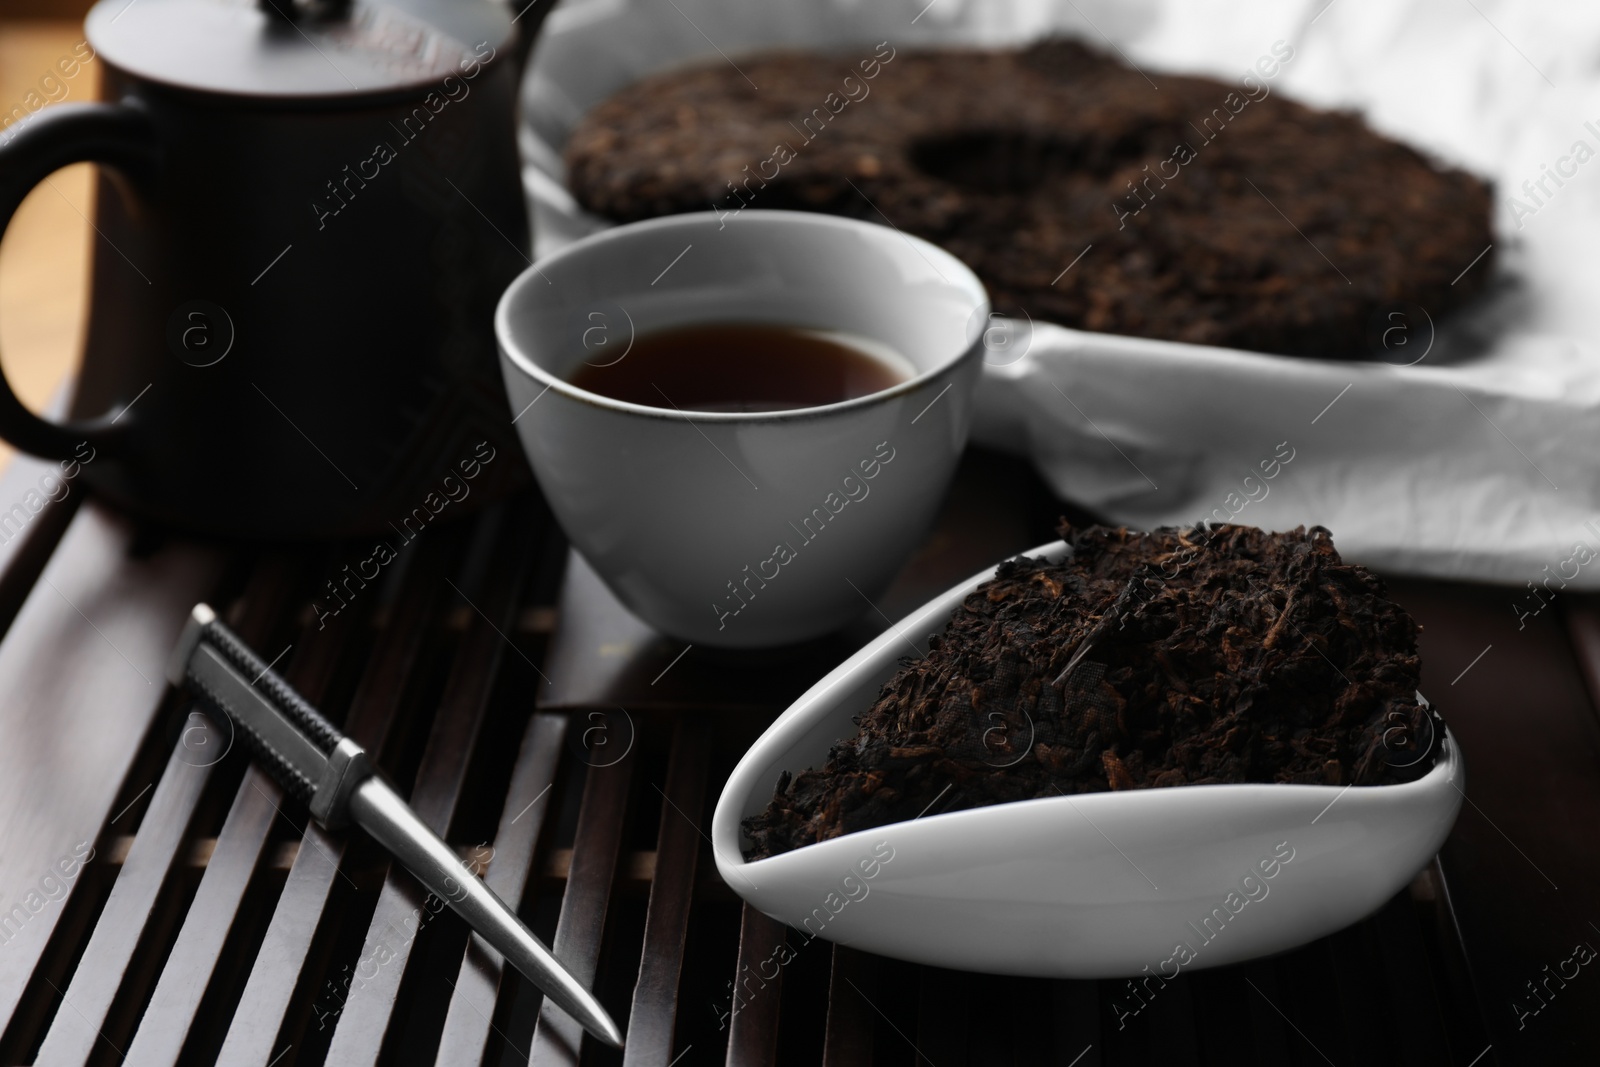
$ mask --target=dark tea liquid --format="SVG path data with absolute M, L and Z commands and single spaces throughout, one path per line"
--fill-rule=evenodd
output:
M 871 394 L 909 379 L 915 372 L 906 359 L 884 344 L 851 334 L 797 327 L 751 323 L 676 327 L 637 336 L 624 357 L 607 367 L 582 362 L 567 378 L 580 388 L 615 399 L 642 405 L 691 411 L 740 412 L 776 411 L 830 404 Z

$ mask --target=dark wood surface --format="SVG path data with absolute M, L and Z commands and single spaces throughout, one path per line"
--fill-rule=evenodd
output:
M 845 634 L 786 655 L 729 657 L 659 639 L 620 609 L 586 567 L 572 560 L 539 502 L 520 500 L 427 534 L 340 615 L 320 621 L 309 604 L 351 555 L 340 545 L 288 550 L 198 544 L 134 527 L 97 503 L 68 496 L 0 549 L 0 908 L 24 907 L 0 953 L 0 1064 L 326 1063 L 857 1064 L 1555 1064 L 1596 1062 L 1600 980 L 1588 967 L 1551 977 L 1581 942 L 1600 947 L 1600 864 L 1591 845 L 1600 826 L 1600 599 L 1567 597 L 1518 628 L 1513 589 L 1393 580 L 1392 594 L 1423 623 L 1424 690 L 1443 710 L 1466 753 L 1468 802 L 1440 858 L 1374 918 L 1275 959 L 1187 975 L 1119 1027 L 1116 983 L 1017 980 L 919 967 L 810 941 L 744 906 L 716 875 L 705 834 L 722 779 L 776 711 L 883 622 L 871 612 Z M 190 604 L 208 598 L 301 688 L 375 753 L 418 808 L 585 978 L 631 1031 L 626 1055 L 595 1047 L 447 912 L 418 925 L 421 890 L 362 836 L 322 832 L 224 743 L 189 731 L 186 705 L 163 687 L 164 659 Z M 1058 506 L 1020 463 L 971 452 L 934 533 L 879 605 L 891 619 L 996 559 L 1051 539 Z M 69 883 L 44 878 L 82 842 L 96 855 Z M 20 459 L 0 481 L 0 499 L 37 478 Z M 771 981 L 753 978 L 784 941 L 794 956 Z
M 535 714 L 528 722 L 493 843 L 494 852 L 485 880 L 504 900 L 521 901 L 526 894 L 539 838 L 552 804 L 550 799 L 566 734 L 567 719 L 561 715 Z M 494 1027 L 492 1020 L 505 976 L 503 958 L 474 934 L 462 959 L 459 976 L 453 984 L 449 1011 L 440 1042 L 438 1064 L 478 1064 Z
M 346 869 L 347 836 L 323 832 L 299 811 L 282 817 L 302 839 L 235 1010 L 219 1056 L 219 1063 L 252 1063 L 270 1059 L 282 1047 L 276 1036 L 296 1023 L 309 1028 L 314 1020 L 318 1037 L 328 1031 L 327 1017 L 343 1004 L 341 996 L 349 980 L 341 969 L 308 987 L 320 930 L 328 921 L 337 921 L 341 882 L 356 891 L 356 878 Z M 418 545 L 400 585 L 343 722 L 348 735 L 393 766 L 392 742 L 400 718 L 399 711 L 426 650 L 437 603 L 445 596 L 444 579 L 451 544 L 442 540 Z M 359 954 L 344 965 L 352 970 L 368 956 Z
M 625 1067 L 641 1067 L 671 1059 L 685 947 L 703 832 L 692 814 L 703 811 L 707 797 L 709 730 L 705 721 L 684 717 L 674 725 L 665 785 L 658 787 L 662 803 L 657 836 L 655 871 L 651 886 L 640 965 L 629 1014 Z
M 52 874 L 52 866 L 83 843 L 97 843 L 114 815 L 122 815 L 117 791 L 166 697 L 163 667 L 189 605 L 207 594 L 216 581 L 221 561 L 216 552 L 195 546 L 169 545 L 157 551 L 139 551 L 132 524 L 96 503 L 77 506 L 70 496 L 37 515 L 7 553 L 8 568 L 43 562 L 22 598 L 1 578 L 0 589 L 16 606 L 0 651 L 0 899 L 8 910 Z M 50 900 L 0 950 L 0 1017 L 9 1017 L 16 1009 L 65 907 Z M 18 459 L 0 482 L 0 499 L 19 499 L 51 465 Z M 181 811 L 198 775 L 166 778 L 160 800 Z M 154 840 L 141 850 L 120 900 L 132 900 L 144 856 L 161 852 Z M 35 560 L 46 543 L 55 550 L 44 561 Z M 105 937 L 137 936 L 141 922 L 126 932 Z M 183 825 L 165 829 L 181 836 Z
M 628 797 L 635 764 L 631 747 L 614 756 L 615 744 L 589 744 L 579 747 L 586 765 L 583 793 L 557 929 L 550 948 L 577 979 L 592 987 L 597 972 L 614 878 L 625 827 Z M 538 1016 L 529 1063 L 537 1067 L 577 1064 L 584 1035 L 580 1026 L 561 1009 L 545 1001 Z M 605 729 L 608 739 L 626 735 L 612 718 Z

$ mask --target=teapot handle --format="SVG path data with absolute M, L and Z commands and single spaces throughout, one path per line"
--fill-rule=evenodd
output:
M 109 165 L 131 176 L 149 167 L 154 161 L 157 143 L 152 125 L 143 110 L 128 104 L 87 103 L 55 105 L 37 114 L 0 146 L 0 237 L 28 192 L 55 171 L 72 163 L 91 162 Z M 97 448 L 107 445 L 116 416 L 108 415 L 78 422 L 56 423 L 37 416 L 19 400 L 0 369 L 0 436 L 21 450 L 46 459 L 68 459 L 85 440 Z

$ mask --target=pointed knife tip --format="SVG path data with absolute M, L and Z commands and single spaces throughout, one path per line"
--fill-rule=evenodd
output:
M 625 1040 L 624 1035 L 606 1011 L 597 1002 L 587 1005 L 589 1009 L 586 1029 L 595 1037 L 611 1047 L 619 1049 L 624 1048 Z

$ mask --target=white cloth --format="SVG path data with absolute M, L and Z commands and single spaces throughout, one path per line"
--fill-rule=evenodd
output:
M 1313 106 L 1358 109 L 1376 129 L 1496 182 L 1494 283 L 1477 305 L 1437 332 L 1416 317 L 1398 320 L 1391 359 L 1406 366 L 1301 360 L 1081 332 L 1041 323 L 1020 331 L 984 372 L 974 436 L 978 442 L 1029 455 L 1060 495 L 1130 525 L 1151 526 L 1225 516 L 1270 529 L 1317 523 L 1330 527 L 1343 554 L 1391 572 L 1522 583 L 1547 579 L 1583 544 L 1599 549 L 1600 487 L 1600 351 L 1595 328 L 1600 276 L 1600 158 L 1584 157 L 1576 142 L 1600 155 L 1600 6 L 1573 2 L 1533 6 L 1506 0 L 1008 0 L 798 0 L 780 5 L 746 0 L 564 0 L 547 21 L 524 87 L 524 171 L 541 255 L 607 224 L 580 211 L 564 189 L 559 148 L 585 109 L 645 73 L 679 63 L 781 46 L 850 50 L 888 39 L 896 48 L 944 43 L 1015 44 L 1058 32 L 1117 48 L 1158 82 L 1163 72 L 1203 73 L 1236 82 L 1280 41 L 1295 49 L 1269 86 Z M 1573 588 L 1600 588 L 1600 567 L 1578 568 Z M 1531 186 L 1556 167 L 1569 176 Z

